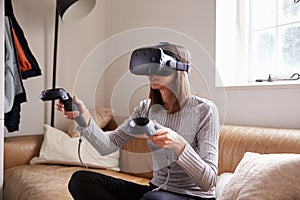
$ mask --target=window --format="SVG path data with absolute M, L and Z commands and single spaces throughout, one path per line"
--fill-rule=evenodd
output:
M 217 0 L 216 20 L 216 64 L 217 68 L 216 73 L 217 86 L 227 86 L 247 84 L 255 82 L 258 79 L 267 79 L 270 73 L 272 77 L 279 79 L 284 79 L 288 78 L 294 73 L 300 73 L 300 4 L 293 0 L 229 0 L 227 1 Z

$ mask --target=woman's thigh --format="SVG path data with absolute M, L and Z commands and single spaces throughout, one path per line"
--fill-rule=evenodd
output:
M 107 197 L 107 199 L 116 199 L 120 200 L 124 199 L 139 200 L 143 195 L 143 194 L 152 189 L 150 186 L 142 185 L 120 179 L 94 172 L 81 170 L 74 173 L 69 183 L 69 189 L 73 197 L 78 196 L 81 197 L 77 199 L 83 199 L 83 197 L 88 198 L 95 199 L 101 197 Z

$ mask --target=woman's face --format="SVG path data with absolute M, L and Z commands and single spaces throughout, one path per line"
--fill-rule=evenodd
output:
M 172 88 L 172 85 L 174 80 L 176 76 L 176 72 L 172 73 L 171 75 L 167 76 L 151 75 L 148 76 L 150 83 L 150 87 L 153 89 L 160 89 L 158 90 L 165 88 L 170 88 L 168 89 Z

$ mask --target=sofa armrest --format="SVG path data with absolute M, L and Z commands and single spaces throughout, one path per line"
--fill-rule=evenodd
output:
M 29 164 L 30 160 L 35 156 L 39 155 L 39 153 L 43 139 L 43 135 L 32 135 L 28 136 L 21 136 L 11 137 L 5 138 L 4 143 L 4 169 L 6 169 L 11 168 L 16 166 Z

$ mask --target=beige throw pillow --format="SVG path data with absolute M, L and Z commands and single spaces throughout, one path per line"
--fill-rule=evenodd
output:
M 113 113 L 112 109 L 107 108 L 100 106 L 95 106 L 95 108 L 91 109 L 89 109 L 89 111 L 92 117 L 95 121 L 97 125 L 101 128 L 103 128 L 107 126 L 112 119 L 113 117 Z M 79 137 L 80 133 L 76 130 L 76 122 L 74 121 L 72 121 L 68 127 L 67 132 L 70 137 Z
M 35 157 L 31 160 L 30 164 L 59 164 L 68 165 L 83 166 L 79 159 L 78 150 L 79 138 L 71 138 L 64 132 L 52 127 L 49 125 L 44 125 L 44 139 L 40 151 L 39 156 Z M 89 167 L 97 168 L 101 168 L 119 171 L 119 150 L 113 153 L 105 156 L 101 156 L 89 142 L 84 138 L 83 138 L 80 149 L 80 153 L 83 163 Z
M 218 176 L 215 190 L 216 194 L 216 198 L 218 199 L 218 198 L 222 192 L 225 186 L 226 184 L 227 186 L 227 184 L 233 175 L 233 173 L 229 172 L 231 173 L 222 173 L 222 174 Z
M 247 152 L 237 167 L 233 175 L 225 186 L 217 200 L 274 200 L 292 200 L 300 198 L 300 154 L 260 154 Z

